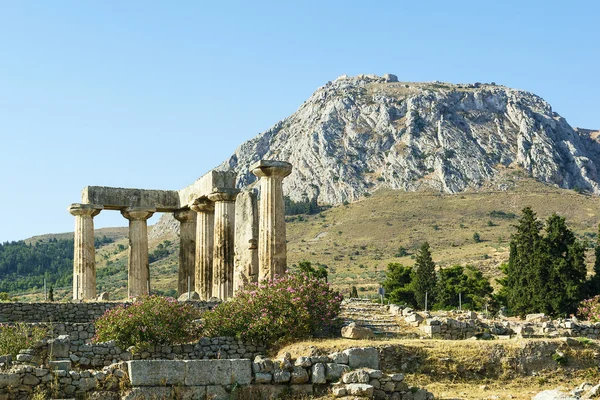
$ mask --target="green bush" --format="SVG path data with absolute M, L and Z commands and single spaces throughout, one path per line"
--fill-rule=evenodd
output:
M 37 326 L 28 326 L 23 323 L 18 323 L 14 325 L 0 324 L 0 354 L 2 355 L 11 354 L 14 359 L 20 350 L 30 348 L 35 343 L 43 339 L 47 333 L 47 329 L 45 327 Z
M 289 274 L 283 277 L 277 277 L 272 280 L 250 284 L 229 301 L 221 304 L 203 315 L 205 336 L 235 336 L 244 340 L 257 341 L 269 344 L 277 344 L 307 338 L 314 334 L 335 324 L 335 320 L 340 310 L 342 296 L 337 292 L 332 290 L 327 283 L 322 280 L 303 274 Z
M 92 342 L 103 342 L 113 340 L 123 349 L 133 345 L 137 351 L 153 345 L 166 345 L 188 343 L 198 338 L 201 326 L 193 320 L 200 318 L 200 312 L 190 304 L 178 303 L 174 298 L 155 296 L 145 296 L 128 305 L 121 305 L 107 311 L 95 321 L 96 334 Z

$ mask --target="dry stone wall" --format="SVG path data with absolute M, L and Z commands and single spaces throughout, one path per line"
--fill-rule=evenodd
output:
M 87 323 L 92 322 L 103 314 L 108 310 L 122 304 L 130 304 L 121 302 L 105 302 L 71 303 L 45 302 L 31 303 L 8 302 L 2 302 L 0 305 L 0 323 L 11 322 L 56 322 Z M 202 310 L 212 309 L 217 303 L 213 302 L 193 301 L 189 303 Z

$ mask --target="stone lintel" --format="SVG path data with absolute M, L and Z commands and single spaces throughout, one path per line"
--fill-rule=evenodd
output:
M 178 191 L 180 207 L 190 206 L 195 203 L 196 200 L 202 197 L 205 197 L 212 193 L 218 188 L 235 188 L 236 182 L 236 173 L 233 171 L 217 171 L 213 170 L 204 175 L 191 185 Z
M 209 200 L 207 196 L 203 196 L 195 200 L 191 206 L 190 204 L 190 209 L 197 212 L 203 212 L 207 213 L 214 212 L 214 202 L 210 200 Z
M 270 160 L 261 160 L 249 166 L 249 170 L 255 175 L 259 177 L 267 176 L 276 176 L 285 177 L 289 175 L 292 171 L 292 164 L 284 161 Z
M 102 205 L 95 204 L 91 204 L 73 203 L 68 208 L 68 212 L 74 216 L 85 215 L 89 215 L 93 217 L 99 214 L 104 208 Z
M 173 190 L 155 190 L 128 188 L 121 188 L 97 186 L 86 186 L 82 192 L 82 203 L 98 204 L 107 210 L 120 210 L 133 207 L 150 208 L 154 209 L 159 212 L 171 212 L 180 209 L 178 192 Z

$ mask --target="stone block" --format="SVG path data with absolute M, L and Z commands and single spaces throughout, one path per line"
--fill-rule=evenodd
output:
M 144 386 L 184 385 L 188 383 L 185 382 L 186 370 L 186 361 L 164 360 L 134 360 L 127 362 L 129 378 L 133 387 Z
M 300 367 L 305 367 L 303 368 L 311 367 L 312 363 L 310 357 L 298 357 L 295 362 L 294 365 Z
M 357 396 L 361 396 L 365 397 L 372 398 L 374 393 L 374 389 L 372 385 L 367 384 L 355 383 L 346 385 L 347 394 Z
M 312 375 L 311 379 L 313 384 L 322 384 L 326 383 L 326 369 L 325 364 L 321 363 L 315 363 L 312 367 Z
M 441 332 L 441 328 L 440 325 L 424 325 L 419 328 L 428 335 L 436 334 Z
M 291 383 L 294 384 L 300 384 L 308 382 L 309 378 L 309 376 L 305 368 L 296 366 L 291 374 Z
M 260 384 L 266 384 L 271 383 L 272 378 L 272 374 L 270 373 L 264 373 L 259 372 L 254 375 L 255 383 Z
M 49 355 L 52 359 L 69 358 L 70 342 L 70 337 L 67 335 L 61 335 L 57 338 L 48 340 L 49 351 Z
M 372 347 L 365 348 L 353 348 L 342 351 L 348 356 L 349 364 L 350 368 L 353 369 L 364 367 L 375 369 L 379 369 L 379 355 L 377 349 Z
M 342 352 L 341 352 L 330 353 L 329 358 L 332 363 L 341 364 L 348 364 L 348 355 Z
M 206 386 L 206 397 L 207 399 L 216 400 L 230 400 L 231 398 L 230 394 L 225 390 L 223 386 L 217 385 L 208 385 L 210 386 Z
M 291 374 L 289 371 L 285 371 L 279 370 L 274 373 L 273 378 L 274 383 L 285 383 L 289 382 L 291 378 Z
M 342 376 L 342 382 L 345 383 L 349 384 L 354 383 L 369 383 L 370 379 L 369 372 L 363 369 L 358 369 L 360 370 L 356 370 L 348 372 Z
M 67 360 L 61 360 L 49 361 L 48 363 L 49 369 L 54 370 L 58 370 L 69 371 L 71 367 L 71 360 L 69 359 Z
M 359 339 L 370 339 L 374 337 L 373 331 L 369 328 L 365 327 L 357 326 L 353 323 L 349 325 L 341 328 L 341 336 L 345 338 L 361 340 Z
M 350 371 L 350 367 L 348 365 L 342 364 L 330 363 L 326 363 L 326 381 L 336 381 L 340 379 L 344 373 Z
M 231 384 L 246 385 L 250 384 L 252 380 L 252 371 L 251 360 L 247 359 L 234 359 L 230 360 L 231 364 Z

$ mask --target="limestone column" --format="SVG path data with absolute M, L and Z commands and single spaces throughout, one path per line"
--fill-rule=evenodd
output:
M 287 253 L 283 190 L 282 185 L 283 179 L 292 172 L 292 164 L 280 161 L 262 160 L 249 167 L 253 174 L 260 178 L 259 226 L 258 254 L 259 262 L 259 280 L 271 279 L 276 275 L 284 275 L 287 265 Z
M 135 297 L 148 294 L 150 289 L 149 279 L 150 281 L 148 250 L 147 219 L 154 215 L 155 209 L 151 209 L 132 207 L 121 211 L 122 215 L 129 220 L 128 284 L 128 297 Z
M 234 244 L 235 214 L 235 199 L 240 189 L 221 189 L 212 193 L 208 196 L 210 200 L 215 202 L 214 233 L 213 262 L 213 285 L 212 296 L 217 297 L 222 300 L 226 300 L 233 296 L 234 253 L 235 254 Z
M 68 209 L 69 213 L 75 216 L 74 247 L 73 278 L 73 300 L 92 300 L 96 298 L 96 280 L 95 257 L 94 232 L 93 217 L 99 214 L 103 207 L 101 205 L 85 204 L 72 204 Z
M 237 196 L 235 204 L 235 249 L 234 272 L 234 294 L 252 282 L 257 282 L 258 278 L 258 206 L 257 195 L 254 190 L 244 190 Z
M 197 213 L 196 231 L 195 268 L 195 290 L 199 295 L 201 300 L 209 300 L 212 296 L 213 274 L 213 252 L 214 230 L 214 203 L 204 197 L 197 200 L 197 203 L 189 207 Z
M 188 276 L 190 280 L 190 290 L 195 291 L 195 262 L 196 240 L 196 228 L 197 212 L 187 209 L 175 211 L 173 215 L 180 223 L 180 243 L 179 258 L 178 281 L 178 291 L 179 295 L 188 292 Z

